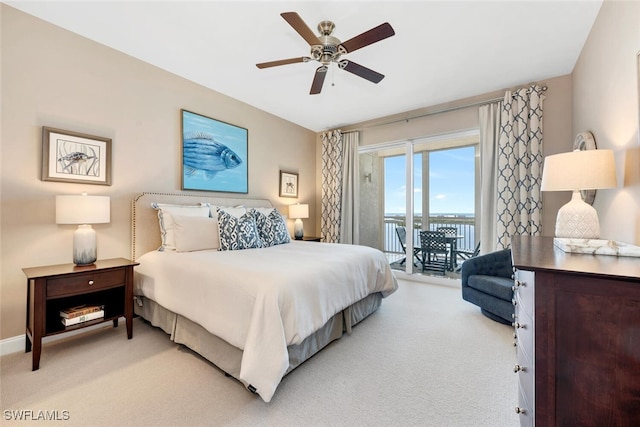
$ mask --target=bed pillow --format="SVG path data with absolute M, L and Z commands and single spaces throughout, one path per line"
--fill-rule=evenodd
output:
M 162 251 L 176 251 L 175 241 L 173 215 L 180 216 L 185 216 L 210 217 L 210 206 L 206 203 L 195 205 L 179 205 L 152 203 L 151 206 L 158 211 L 158 215 L 162 244 L 159 250 Z
M 216 207 L 218 217 L 220 246 L 220 251 L 234 250 L 238 250 L 263 247 L 263 245 L 258 232 L 254 216 L 243 207 L 225 208 Z
M 187 252 L 211 249 L 219 249 L 220 245 L 219 237 L 218 222 L 216 218 L 193 216 L 172 215 L 174 230 L 176 252 Z
M 290 238 L 284 218 L 276 208 L 253 208 L 251 211 L 256 221 L 258 232 L 263 244 L 263 247 L 267 247 L 291 242 Z

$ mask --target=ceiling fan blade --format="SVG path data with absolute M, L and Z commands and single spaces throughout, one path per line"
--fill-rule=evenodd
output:
M 384 23 L 342 43 L 341 45 L 346 51 L 348 53 L 377 42 L 386 38 L 393 36 L 395 33 L 393 29 L 389 23 Z
M 256 64 L 257 67 L 261 69 L 277 66 L 285 65 L 303 62 L 307 62 L 312 59 L 308 57 L 299 57 L 297 58 L 292 58 L 267 62 Z
M 340 68 L 372 82 L 378 84 L 385 76 L 370 69 L 360 65 L 352 61 L 346 60 L 341 60 L 338 64 Z
M 323 65 L 318 67 L 315 74 L 310 91 L 310 94 L 319 94 L 322 89 L 323 83 L 327 74 L 328 66 Z
M 322 43 L 318 38 L 316 34 L 312 31 L 302 19 L 296 12 L 285 12 L 280 14 L 307 42 L 310 45 L 321 45 Z

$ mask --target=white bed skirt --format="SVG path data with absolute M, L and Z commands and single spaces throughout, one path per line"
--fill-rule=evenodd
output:
M 182 316 L 172 312 L 153 301 L 142 296 L 137 296 L 134 305 L 135 313 L 156 327 L 160 328 L 169 335 L 172 341 L 186 346 L 214 364 L 225 373 L 243 383 L 245 387 L 251 390 L 248 384 L 239 379 L 242 356 L 242 350 L 229 344 L 224 340 L 208 332 L 201 326 Z M 344 333 L 350 334 L 353 327 L 380 307 L 382 299 L 380 292 L 371 294 L 335 315 L 320 329 L 297 345 L 288 346 L 289 360 L 289 367 L 285 375 L 311 357 L 331 342 L 342 337 Z

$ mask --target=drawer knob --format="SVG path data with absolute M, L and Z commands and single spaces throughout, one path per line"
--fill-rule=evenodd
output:
M 94 281 L 93 280 L 89 280 L 88 283 L 89 287 L 90 286 L 94 284 Z
M 526 329 L 526 325 L 522 323 L 517 322 L 513 322 L 512 325 L 514 327 L 517 329 Z
M 513 306 L 517 306 L 517 301 L 514 299 L 512 299 L 512 304 Z
M 525 372 L 526 371 L 525 367 L 518 364 L 517 363 L 514 367 L 514 372 L 517 373 L 521 371 L 521 372 Z
M 519 281 L 520 280 L 515 280 L 513 287 L 512 285 L 512 290 L 515 291 L 520 287 L 522 287 L 526 285 L 525 282 Z
M 524 414 L 522 415 L 526 414 L 526 409 L 522 408 L 518 406 L 515 407 L 515 412 L 518 414 Z

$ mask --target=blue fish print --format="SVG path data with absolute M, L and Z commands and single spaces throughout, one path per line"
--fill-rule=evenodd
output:
M 203 132 L 184 134 L 184 144 L 183 155 L 184 173 L 187 175 L 193 175 L 198 171 L 203 171 L 205 175 L 206 179 L 212 179 L 218 172 L 237 167 L 242 163 L 242 159 L 232 150 L 223 144 L 216 142 L 210 134 Z

